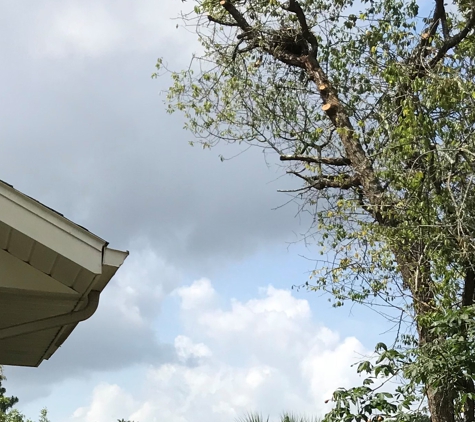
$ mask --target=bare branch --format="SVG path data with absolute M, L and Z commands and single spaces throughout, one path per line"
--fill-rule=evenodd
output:
M 210 15 L 207 16 L 209 21 L 216 23 L 220 25 L 226 26 L 239 27 L 239 26 L 237 23 L 233 22 L 227 22 L 214 17 Z
M 220 3 L 226 10 L 235 20 L 238 26 L 244 31 L 248 31 L 252 29 L 252 28 L 246 20 L 240 11 L 236 9 L 236 8 L 230 1 L 226 0 L 221 0 Z
M 351 165 L 351 161 L 347 158 L 327 158 L 323 157 L 321 158 L 309 156 L 297 155 L 280 155 L 280 161 L 298 161 L 311 163 L 322 164 L 337 166 L 344 166 Z
M 236 58 L 238 53 L 240 52 L 239 47 L 244 41 L 243 39 L 240 39 L 236 44 L 233 51 L 232 57 L 232 61 L 234 62 Z
M 475 290 L 475 274 L 472 268 L 469 266 L 466 271 L 463 290 L 462 299 L 462 306 L 472 306 L 473 302 Z
M 467 37 L 470 32 L 475 26 L 475 5 L 471 10 L 469 19 L 466 23 L 465 27 L 457 34 L 450 38 L 445 41 L 444 45 L 440 48 L 435 57 L 431 60 L 429 64 L 429 68 L 432 68 L 436 66 L 438 62 L 442 59 L 449 50 L 455 47 L 463 41 Z
M 322 190 L 328 188 L 336 188 L 345 189 L 345 190 L 360 186 L 361 184 L 357 176 L 344 175 L 332 176 L 333 175 L 316 176 L 308 177 L 294 171 L 287 172 L 296 176 L 306 181 L 310 187 L 318 190 Z
M 323 189 L 329 187 L 348 189 L 355 186 L 362 186 L 372 206 L 378 211 L 382 200 L 382 192 L 380 183 L 372 167 L 372 163 L 367 156 L 359 140 L 355 135 L 353 126 L 346 110 L 338 97 L 338 92 L 331 84 L 326 74 L 315 56 L 311 54 L 306 55 L 296 54 L 267 46 L 260 45 L 263 50 L 281 62 L 305 70 L 310 79 L 320 88 L 320 95 L 323 103 L 331 105 L 325 113 L 338 132 L 347 156 L 351 158 L 351 164 L 357 176 L 344 180 L 335 180 L 321 176 L 320 181 L 313 181 L 311 186 L 317 189 Z M 251 40 L 257 36 L 257 32 L 247 21 L 241 12 L 232 4 L 231 0 L 221 0 L 220 3 L 233 18 L 244 32 L 243 36 Z M 311 34 L 302 9 L 296 0 L 290 0 L 288 8 L 300 14 L 299 22 L 303 31 L 307 31 L 308 40 L 312 39 L 311 45 L 316 45 L 315 35 Z M 374 212 L 380 224 L 384 220 L 379 211 Z
M 311 189 L 310 185 L 305 187 L 295 189 L 291 189 L 277 190 L 277 192 L 282 193 L 299 193 L 307 191 Z
M 419 44 L 415 49 L 410 59 L 416 63 L 417 63 L 414 75 L 417 76 L 423 76 L 426 72 L 426 66 L 420 61 L 419 57 L 426 58 L 431 50 L 430 45 L 434 38 L 440 24 L 442 24 L 442 31 L 444 39 L 446 43 L 450 41 L 450 36 L 447 24 L 447 18 L 444 4 L 444 0 L 435 0 L 435 7 L 430 26 L 421 35 L 421 39 Z M 432 60 L 429 68 L 434 67 L 437 62 L 444 56 L 447 50 L 443 51 L 443 46 L 436 57 L 441 54 L 437 60 L 433 59 Z
M 431 24 L 428 30 L 422 34 L 422 37 L 420 47 L 426 47 L 430 42 L 433 37 L 436 33 L 440 22 L 442 25 L 442 30 L 444 39 L 449 39 L 449 34 L 447 24 L 446 13 L 445 11 L 444 0 L 435 0 L 435 7 L 433 16 Z
M 434 22 L 439 21 L 441 22 L 443 37 L 444 35 L 444 40 L 446 40 L 450 38 L 449 30 L 447 24 L 447 18 L 444 4 L 444 0 L 436 0 L 436 7 L 434 13 Z
M 283 9 L 296 14 L 297 17 L 302 30 L 302 34 L 307 41 L 309 42 L 312 47 L 313 53 L 315 55 L 317 51 L 318 46 L 318 42 L 315 36 L 308 26 L 305 14 L 304 13 L 299 2 L 296 0 L 289 0 L 288 3 L 281 6 Z
M 245 47 L 241 49 L 239 49 L 239 45 L 243 43 L 244 40 L 242 38 L 236 45 L 233 52 L 232 56 L 232 60 L 235 61 L 237 54 L 240 54 L 248 52 L 253 50 L 258 47 L 254 44 L 250 44 Z

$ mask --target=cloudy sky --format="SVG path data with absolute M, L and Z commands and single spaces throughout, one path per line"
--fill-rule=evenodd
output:
M 206 151 L 188 146 L 192 136 L 182 130 L 183 118 L 165 113 L 163 90 L 170 84 L 167 78 L 151 79 L 157 57 L 163 57 L 173 69 L 186 66 L 196 46 L 194 37 L 174 20 L 181 8 L 190 6 L 178 0 L 55 0 L 29 1 L 1 1 L 0 32 L 1 162 L 0 178 L 59 211 L 109 241 L 112 247 L 130 250 L 130 256 L 103 294 L 100 306 L 93 318 L 81 324 L 58 352 L 38 368 L 5 368 L 8 392 L 20 398 L 19 408 L 34 419 L 44 405 L 48 407 L 53 422 L 104 422 L 126 417 L 139 422 L 164 421 L 174 422 L 231 421 L 253 410 L 276 417 L 284 410 L 318 416 L 328 409 L 324 402 L 335 388 L 359 382 L 350 365 L 371 349 L 386 327 L 369 311 L 357 308 L 332 309 L 326 297 L 290 288 L 306 281 L 313 251 L 294 243 L 307 228 L 305 219 L 296 218 L 296 204 L 279 207 L 289 199 L 275 191 L 293 185 L 270 160 L 269 166 L 259 151 L 250 151 L 222 164 L 218 155 L 232 156 L 240 151 L 232 147 Z

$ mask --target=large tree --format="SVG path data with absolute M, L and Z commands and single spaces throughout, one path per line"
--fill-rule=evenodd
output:
M 414 406 L 420 392 L 434 422 L 475 421 L 475 369 L 473 307 L 475 284 L 475 178 L 475 38 L 475 2 L 466 0 L 450 1 L 360 0 L 196 0 L 193 12 L 182 17 L 187 25 L 195 29 L 203 48 L 186 71 L 172 73 L 173 83 L 168 95 L 170 111 L 179 110 L 185 113 L 188 127 L 206 147 L 220 142 L 245 143 L 267 149 L 279 156 L 288 173 L 303 183 L 293 194 L 314 214 L 315 239 L 332 259 L 320 262 L 307 286 L 312 289 L 322 289 L 332 293 L 337 306 L 347 301 L 386 306 L 401 313 L 400 323 L 414 327 L 410 332 L 399 331 L 397 345 L 391 350 L 380 344 L 380 363 L 375 366 L 369 362 L 360 365 L 360 371 L 401 376 L 400 405 Z M 376 396 L 369 379 L 361 389 L 335 393 L 335 417 L 365 419 L 378 405 L 390 417 L 400 413 L 386 401 L 389 395 Z M 347 402 L 354 400 L 357 410 Z

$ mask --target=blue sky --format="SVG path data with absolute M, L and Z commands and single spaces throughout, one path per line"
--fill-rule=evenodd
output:
M 38 368 L 5 368 L 8 392 L 20 398 L 19 408 L 33 419 L 47 405 L 53 422 L 103 422 L 125 417 L 142 422 L 167 420 L 171 422 L 232 420 L 246 412 L 256 410 L 276 416 L 284 410 L 320 415 L 328 408 L 324 403 L 333 389 L 359 382 L 351 364 L 389 335 L 380 335 L 389 327 L 373 312 L 361 307 L 333 309 L 325 296 L 291 289 L 291 285 L 304 283 L 313 264 L 301 256 L 312 257 L 313 251 L 293 243 L 309 223 L 296 217 L 296 204 L 278 208 L 288 199 L 275 191 L 295 185 L 296 181 L 285 178 L 271 157 L 269 167 L 260 151 L 252 150 L 222 164 L 218 155 L 232 156 L 239 151 L 233 146 L 206 151 L 188 146 L 193 135 L 182 130 L 183 118 L 165 113 L 163 91 L 170 81 L 150 79 L 157 57 L 163 57 L 175 68 L 185 67 L 197 47 L 194 37 L 172 20 L 187 3 L 176 0 L 138 0 L 134 2 L 103 0 L 23 2 L 2 2 L 0 47 L 2 55 L 0 94 L 3 100 L 0 125 L 3 149 L 0 178 L 55 209 L 111 242 L 111 246 L 130 250 L 129 258 L 104 292 L 96 315 L 79 326 L 57 354 Z
M 381 334 L 387 327 L 372 311 L 360 307 L 333 309 L 324 295 L 302 291 L 290 291 L 290 286 L 297 281 L 305 280 L 309 262 L 297 255 L 305 250 L 298 246 L 289 249 L 283 244 L 274 246 L 268 251 L 259 251 L 238 263 L 225 266 L 221 271 L 217 270 L 211 283 L 218 297 L 217 307 L 226 312 L 232 308 L 232 302 L 244 303 L 254 300 L 261 300 L 266 297 L 265 289 L 270 285 L 308 304 L 312 314 L 308 322 L 303 318 L 303 323 L 309 322 L 309 327 L 329 330 L 323 334 L 336 337 L 328 347 L 319 351 L 328 362 L 330 373 L 335 372 L 335 380 L 318 380 L 325 388 L 317 392 L 317 403 L 312 403 L 312 395 L 296 408 L 290 408 L 294 401 L 283 386 L 275 391 L 277 402 L 274 397 L 262 398 L 260 402 L 249 403 L 250 409 L 270 413 L 275 416 L 285 410 L 299 411 L 309 414 L 321 414 L 326 408 L 322 402 L 329 397 L 323 393 L 344 385 L 349 386 L 359 381 L 350 366 L 377 342 L 390 338 Z M 20 408 L 29 416 L 35 416 L 43 406 L 48 407 L 52 420 L 104 420 L 123 416 L 144 420 L 160 420 L 160 408 L 152 417 L 144 411 L 140 398 L 151 395 L 145 380 L 150 376 L 150 372 L 161 366 L 146 358 L 145 361 L 110 370 L 94 369 L 53 383 L 49 394 L 41 394 L 35 399 L 36 391 L 31 401 L 20 402 Z M 154 334 L 161 342 L 173 345 L 177 337 L 184 334 L 193 338 L 186 326 L 180 305 L 181 299 L 175 291 L 164 297 L 160 310 L 151 323 Z M 22 369 L 18 371 L 5 371 L 11 378 L 8 384 L 22 392 L 21 396 L 28 398 L 28 386 L 22 385 L 21 379 L 32 372 L 55 367 L 56 356 L 37 369 Z M 221 353 L 230 354 L 225 361 L 230 368 L 242 370 L 248 367 L 252 353 L 233 356 L 225 346 Z M 286 384 L 295 382 L 295 390 L 309 388 L 309 382 L 302 381 L 299 367 L 295 365 L 286 375 Z M 87 335 L 90 331 L 87 326 L 96 322 L 92 319 L 79 327 L 77 335 Z M 194 340 L 198 342 L 207 340 L 206 330 L 195 332 Z M 68 343 L 57 353 L 74 353 L 75 344 Z M 180 286 L 190 286 L 199 278 L 185 276 Z M 347 338 L 354 339 L 343 352 L 336 350 Z M 234 376 L 222 389 L 233 391 Z M 234 405 L 237 415 L 248 409 Z M 257 339 L 250 337 L 251 349 L 262 346 L 253 344 Z M 118 401 L 122 404 L 128 400 L 132 402 L 127 406 L 117 407 Z M 193 420 L 189 413 L 185 413 L 182 420 Z M 97 404 L 105 402 L 106 409 L 97 409 Z M 118 326 L 112 336 L 120 336 L 121 330 Z M 292 350 L 294 346 L 288 345 L 281 353 Z M 191 406 L 190 413 L 197 412 L 196 406 Z M 312 330 L 304 331 L 298 335 L 310 334 Z M 194 369 L 200 376 L 200 365 Z M 207 408 L 212 418 L 214 409 Z M 278 335 L 271 339 L 280 342 Z M 266 359 L 260 359 L 259 364 L 265 363 Z M 229 338 L 224 341 L 229 347 Z M 175 388 L 180 389 L 180 380 Z M 94 353 L 101 353 L 100 347 Z M 280 368 L 277 361 L 275 368 Z M 212 402 L 212 397 L 205 402 Z M 128 338 L 121 340 L 127 342 Z

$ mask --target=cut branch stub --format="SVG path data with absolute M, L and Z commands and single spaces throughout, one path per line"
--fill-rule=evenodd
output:
M 322 110 L 325 111 L 325 112 L 330 110 L 333 106 L 333 104 L 329 103 L 327 103 L 322 106 Z
M 324 92 L 328 90 L 328 85 L 324 84 L 319 84 L 318 87 L 319 91 Z

